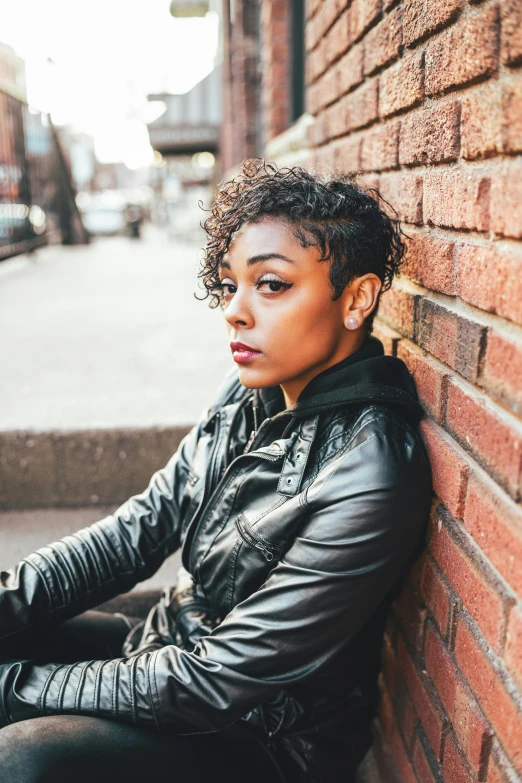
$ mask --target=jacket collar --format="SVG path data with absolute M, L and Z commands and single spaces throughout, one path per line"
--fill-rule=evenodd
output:
M 293 407 L 286 409 L 283 392 L 279 385 L 254 390 L 254 405 L 264 409 L 264 414 L 269 417 L 285 412 L 297 418 L 304 418 L 320 412 L 351 404 L 375 401 L 398 404 L 401 408 L 422 416 L 422 412 L 414 382 L 405 363 L 399 358 L 384 355 L 384 348 L 382 342 L 374 336 L 369 336 L 357 351 L 315 376 L 302 391 Z

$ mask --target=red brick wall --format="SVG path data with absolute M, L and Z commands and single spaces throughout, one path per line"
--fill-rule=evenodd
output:
M 316 117 L 312 135 L 315 167 L 363 173 L 397 209 L 410 236 L 405 270 L 382 300 L 374 332 L 384 341 L 388 352 L 403 358 L 415 377 L 426 415 L 422 428 L 433 466 L 434 494 L 427 550 L 413 572 L 389 620 L 383 654 L 382 701 L 376 748 L 383 780 L 424 783 L 433 781 L 507 783 L 522 779 L 522 525 L 521 492 L 522 440 L 522 157 L 522 63 L 522 0 L 467 2 L 463 0 L 309 0 L 307 11 L 307 109 Z

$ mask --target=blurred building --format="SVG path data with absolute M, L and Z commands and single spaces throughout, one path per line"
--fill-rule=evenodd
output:
M 219 155 L 220 128 L 222 119 L 221 78 L 221 69 L 217 66 L 211 73 L 186 93 L 181 95 L 161 94 L 148 96 L 149 101 L 162 101 L 165 105 L 165 112 L 148 126 L 151 146 L 163 156 L 185 155 L 205 151 Z
M 305 163 L 308 158 L 308 127 L 312 119 L 305 114 L 305 5 L 304 0 L 267 0 L 259 3 L 246 0 L 224 0 L 222 8 L 223 38 L 223 123 L 221 140 L 222 173 L 231 172 L 244 158 L 259 155 L 287 163 Z
M 0 42 L 0 90 L 8 93 L 23 101 L 26 101 L 26 89 L 25 66 L 24 61 L 15 52 L 11 47 L 4 43 Z

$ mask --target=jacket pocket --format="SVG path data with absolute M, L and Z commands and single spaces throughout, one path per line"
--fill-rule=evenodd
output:
M 231 611 L 233 607 L 238 601 L 237 590 L 239 585 L 241 596 L 240 600 L 253 592 L 262 584 L 271 568 L 282 556 L 282 548 L 272 543 L 256 532 L 244 514 L 240 514 L 235 520 L 238 537 L 229 557 L 227 579 L 227 585 L 224 603 L 227 612 Z
M 236 527 L 241 538 L 244 543 L 260 551 L 267 562 L 271 562 L 280 559 L 281 555 L 281 547 L 271 543 L 254 530 L 244 515 L 240 514 L 235 521 Z

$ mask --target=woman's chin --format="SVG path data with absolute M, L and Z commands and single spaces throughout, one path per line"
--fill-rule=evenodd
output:
M 241 384 L 247 388 L 265 388 L 279 384 L 273 375 L 269 375 L 265 372 L 251 368 L 245 365 L 238 364 L 238 373 Z

